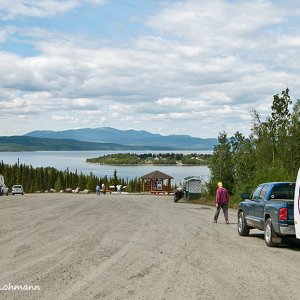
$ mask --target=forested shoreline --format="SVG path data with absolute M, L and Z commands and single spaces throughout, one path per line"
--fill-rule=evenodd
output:
M 189 154 L 175 153 L 158 153 L 160 154 L 150 153 L 139 154 L 133 153 L 119 153 L 115 154 L 111 154 L 97 157 L 98 158 L 90 158 L 86 159 L 86 162 L 93 163 L 112 165 L 209 165 L 211 154 L 203 154 L 193 153 Z
M 115 186 L 119 184 L 126 187 L 127 192 L 142 192 L 141 179 L 137 177 L 133 179 L 129 179 L 119 178 L 117 175 L 117 171 L 115 170 L 111 177 L 106 176 L 102 177 L 95 176 L 92 172 L 88 175 L 85 175 L 81 173 L 71 172 L 68 169 L 64 171 L 60 171 L 52 167 L 44 167 L 34 168 L 30 165 L 20 164 L 9 165 L 1 161 L 0 164 L 0 172 L 4 177 L 6 186 L 10 188 L 15 184 L 22 184 L 26 193 L 43 192 L 53 190 L 58 191 L 65 191 L 68 189 L 76 190 L 74 189 L 78 188 L 82 190 L 86 189 L 93 193 L 97 184 L 104 183 L 109 189 L 109 186 Z

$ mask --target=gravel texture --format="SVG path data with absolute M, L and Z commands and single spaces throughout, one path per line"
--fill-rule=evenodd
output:
M 172 196 L 109 194 L 99 196 L 79 194 L 52 194 L 31 194 L 0 197 L 0 299 L 179 299 L 300 299 L 300 240 L 293 239 L 275 248 L 266 247 L 261 231 L 251 231 L 249 237 L 240 237 L 237 232 L 237 219 L 235 210 L 229 210 L 230 225 L 226 225 L 221 211 L 217 225 L 211 222 L 216 208 L 207 206 L 180 202 L 174 204 Z M 22 290 L 8 290 L 8 286 L 22 286 Z M 37 286 L 39 290 L 23 290 L 30 285 Z

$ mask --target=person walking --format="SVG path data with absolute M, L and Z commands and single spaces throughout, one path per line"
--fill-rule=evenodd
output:
M 229 195 L 227 189 L 224 187 L 223 186 L 222 182 L 218 182 L 218 188 L 216 194 L 216 211 L 213 222 L 216 223 L 218 219 L 221 208 L 222 209 L 224 214 L 226 224 L 229 224 L 228 215 L 228 209 Z
M 99 196 L 100 196 L 100 187 L 97 183 L 96 190 L 96 195 Z
M 116 187 L 117 189 L 117 193 L 120 194 L 121 194 L 121 185 L 118 184 Z
M 105 194 L 106 194 L 106 187 L 104 183 L 102 183 L 102 193 Z

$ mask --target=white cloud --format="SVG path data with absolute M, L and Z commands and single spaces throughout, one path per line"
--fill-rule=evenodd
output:
M 86 4 L 102 5 L 107 1 L 103 0 L 86 0 L 82 1 L 78 0 L 67 0 L 63 1 L 59 0 L 38 0 L 40 1 L 32 0 L 13 0 L 15 1 L 7 0 L 1 0 L 0 15 L 1 19 L 14 19 L 18 17 L 37 17 L 41 18 L 49 16 L 54 16 L 60 14 L 62 14 Z
M 70 122 L 70 121 L 72 122 L 76 120 L 73 116 L 67 115 L 54 115 L 52 116 L 53 120 L 58 121 L 65 121 Z
M 187 40 L 204 42 L 209 45 L 216 44 L 223 48 L 217 41 L 227 42 L 233 45 L 236 44 L 234 40 L 228 40 L 228 37 L 233 36 L 252 35 L 253 31 L 260 29 L 265 26 L 276 25 L 284 20 L 281 9 L 277 7 L 270 1 L 255 0 L 250 2 L 240 1 L 206 0 L 199 1 L 195 0 L 189 1 L 181 1 L 169 6 L 158 14 L 150 17 L 147 21 L 148 25 L 165 34 L 172 34 L 182 37 Z
M 175 107 L 179 105 L 183 102 L 181 98 L 174 98 L 165 97 L 165 98 L 159 99 L 155 102 L 160 106 L 173 107 Z
M 46 28 L 37 23 L 33 26 L 19 27 L 15 24 L 0 29 L 0 43 L 14 42 L 31 46 L 36 52 L 30 56 L 8 48 L 0 53 L 0 105 L 6 109 L 7 116 L 18 115 L 40 120 L 55 120 L 44 129 L 58 128 L 67 124 L 77 127 L 84 125 L 92 126 L 110 126 L 125 129 L 135 124 L 136 128 L 152 131 L 161 128 L 166 133 L 182 133 L 206 137 L 215 136 L 227 126 L 231 134 L 240 128 L 250 129 L 251 109 L 255 108 L 265 116 L 270 110 L 272 96 L 288 87 L 299 98 L 299 73 L 300 67 L 299 54 L 300 34 L 298 18 L 289 18 L 300 14 L 291 1 L 270 1 L 266 0 L 240 1 L 168 1 L 162 10 L 145 19 L 146 25 L 150 26 L 151 34 L 136 34 L 122 40 L 101 36 L 101 29 L 92 34 L 68 31 L 61 32 L 59 28 Z M 66 13 L 83 5 L 103 5 L 105 1 L 3 1 L 0 13 L 2 19 L 31 16 L 43 17 Z M 20 130 L 27 130 L 25 126 L 15 125 L 12 121 L 11 130 L 15 130 L 14 126 L 19 126 Z M 3 125 L 9 122 L 2 115 Z

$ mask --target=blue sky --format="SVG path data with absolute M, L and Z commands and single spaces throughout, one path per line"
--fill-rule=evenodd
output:
M 219 132 L 226 131 L 230 136 L 238 130 L 248 136 L 251 126 L 251 112 L 254 108 L 263 118 L 269 114 L 273 96 L 289 87 L 292 100 L 300 98 L 300 3 L 296 0 L 255 0 L 251 1 L 227 0 L 188 0 L 184 1 L 156 0 L 39 0 L 0 0 L 0 108 L 0 135 L 21 135 L 33 130 L 63 130 L 75 128 L 91 128 L 108 126 L 120 129 L 144 130 L 165 135 L 170 134 L 186 134 L 198 137 L 217 137 Z

